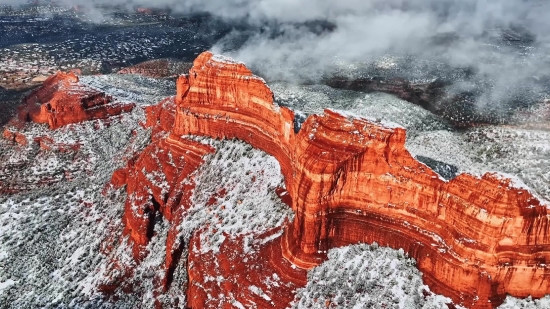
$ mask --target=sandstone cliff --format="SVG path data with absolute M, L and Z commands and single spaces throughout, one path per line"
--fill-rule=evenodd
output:
M 217 138 L 238 138 L 272 155 L 279 161 L 288 193 L 285 197 L 296 214 L 294 221 L 287 226 L 282 237 L 273 243 L 280 244 L 280 253 L 267 257 L 272 260 L 284 258 L 302 269 L 308 269 L 322 263 L 329 248 L 362 242 L 374 242 L 394 248 L 402 248 L 417 261 L 425 281 L 433 291 L 451 297 L 455 303 L 474 308 L 492 308 L 501 303 L 505 295 L 541 297 L 550 292 L 549 278 L 550 244 L 547 205 L 543 205 L 527 190 L 510 179 L 491 173 L 479 177 L 463 174 L 447 182 L 429 168 L 412 157 L 404 146 L 406 131 L 399 126 L 331 110 L 308 117 L 297 133 L 294 112 L 273 103 L 273 95 L 262 79 L 253 75 L 243 64 L 206 52 L 197 57 L 189 74 L 178 78 L 173 117 L 159 107 L 151 109 L 149 125 L 156 126 L 159 133 L 171 128 L 170 136 L 158 139 L 124 170 L 114 176 L 113 183 L 127 183 L 128 199 L 124 217 L 127 233 L 133 242 L 135 259 L 141 259 L 141 248 L 147 244 L 153 214 L 156 210 L 171 221 L 178 220 L 178 212 L 188 207 L 188 199 L 181 194 L 192 189 L 193 181 L 183 181 L 201 162 L 202 156 L 212 151 L 207 146 L 182 139 L 182 135 L 199 135 Z M 188 291 L 191 308 L 201 308 L 207 306 L 191 285 Z M 166 261 L 168 270 L 178 252 L 169 235 Z M 196 280 L 199 273 L 190 271 L 190 281 Z M 296 283 L 303 279 L 303 274 L 295 277 Z M 175 156 L 179 162 L 167 164 Z
M 46 80 L 41 87 L 30 93 L 23 101 L 24 105 L 20 112 L 19 117 L 22 120 L 40 123 L 46 123 L 53 129 L 69 124 L 81 122 L 86 120 L 107 118 L 107 117 L 130 111 L 135 107 L 135 103 L 125 102 L 119 102 L 115 100 L 110 96 L 104 93 L 80 83 L 77 75 L 72 72 L 68 73 L 59 72 Z

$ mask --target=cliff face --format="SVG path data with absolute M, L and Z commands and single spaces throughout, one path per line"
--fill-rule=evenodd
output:
M 257 235 L 252 233 L 237 237 L 230 237 L 226 234 L 219 250 L 201 250 L 201 239 L 206 231 L 202 227 L 195 230 L 189 236 L 185 236 L 181 228 L 194 211 L 190 210 L 195 181 L 193 174 L 202 163 L 205 155 L 212 153 L 216 150 L 207 145 L 183 138 L 171 131 L 175 122 L 176 108 L 173 97 L 164 100 L 154 106 L 147 107 L 145 126 L 152 128 L 152 143 L 129 162 L 126 167 L 118 170 L 114 173 L 110 182 L 105 188 L 105 194 L 110 188 L 126 186 L 127 197 L 123 216 L 124 236 L 128 236 L 131 246 L 134 260 L 139 263 L 144 260 L 148 252 L 147 248 L 154 234 L 155 225 L 161 215 L 170 225 L 166 240 L 166 251 L 161 274 L 156 274 L 153 294 L 159 308 L 163 307 L 161 295 L 171 289 L 183 289 L 187 295 L 187 305 L 196 308 L 232 308 L 229 299 L 245 304 L 255 304 L 260 308 L 267 307 L 284 308 L 293 300 L 296 289 L 306 284 L 306 271 L 302 269 L 294 269 L 289 261 L 284 261 L 281 252 L 280 238 L 282 226 Z M 175 286 L 174 275 L 182 258 L 187 265 L 188 282 L 183 286 Z M 227 192 L 223 187 L 210 197 L 207 205 L 214 205 L 225 199 Z M 110 293 L 121 278 L 110 278 L 113 282 L 101 287 L 104 292 Z M 243 238 L 251 238 L 261 240 L 252 244 L 253 250 L 244 249 L 252 245 Z M 224 284 L 220 286 L 218 278 L 223 278 Z M 221 222 L 206 222 L 218 226 Z M 251 290 L 263 292 L 259 294 L 251 293 Z M 250 273 L 248 269 L 259 269 Z M 274 284 L 278 289 L 271 289 Z M 267 238 L 268 242 L 260 241 Z M 279 189 L 279 194 L 285 190 Z M 253 182 L 256 176 L 252 176 Z
M 238 138 L 276 157 L 280 164 L 284 175 L 293 175 L 294 169 L 291 163 L 291 157 L 296 137 L 294 131 L 294 114 L 290 109 L 273 105 L 273 94 L 262 79 L 254 75 L 242 64 L 220 56 L 214 56 L 209 53 L 203 53 L 195 60 L 194 65 L 189 74 L 178 79 L 175 103 L 177 107 L 174 127 L 172 132 L 177 135 L 190 134 L 208 136 L 216 138 Z M 292 182 L 292 177 L 286 177 L 286 182 Z
M 377 242 L 385 246 L 403 249 L 416 259 L 426 281 L 434 291 L 450 296 L 457 303 L 477 308 L 498 306 L 505 295 L 541 297 L 550 291 L 548 280 L 550 273 L 546 266 L 550 257 L 547 209 L 525 189 L 515 187 L 511 180 L 492 174 L 480 177 L 464 174 L 447 183 L 430 169 L 414 159 L 404 147 L 406 132 L 400 127 L 330 110 L 308 118 L 298 133 L 294 132 L 294 116 L 291 110 L 273 104 L 271 92 L 262 80 L 254 75 L 242 64 L 204 52 L 195 61 L 189 75 L 180 77 L 175 102 L 177 107 L 173 134 L 179 136 L 187 134 L 224 138 L 239 138 L 275 156 L 280 163 L 296 217 L 281 240 L 285 258 L 303 268 L 310 268 L 322 262 L 328 248 L 361 242 Z
M 405 147 L 406 131 L 398 126 L 332 110 L 325 110 L 323 114 L 310 116 L 303 124 L 297 124 L 293 111 L 273 104 L 273 95 L 262 79 L 253 75 L 243 64 L 206 52 L 197 57 L 189 74 L 178 78 L 176 96 L 146 109 L 147 119 L 145 125 L 153 128 L 152 144 L 112 176 L 111 186 L 126 185 L 127 197 L 123 219 L 137 262 L 143 259 L 146 246 L 151 238 L 156 216 L 162 216 L 172 224 L 166 242 L 165 273 L 159 277 L 156 293 L 169 288 L 184 246 L 189 246 L 187 299 L 189 308 L 219 308 L 221 303 L 213 303 L 207 295 L 233 295 L 234 299 L 282 308 L 293 298 L 293 288 L 305 284 L 305 271 L 323 262 L 330 248 L 363 242 L 403 249 L 416 260 L 426 282 L 434 292 L 451 297 L 455 303 L 472 308 L 491 308 L 500 304 L 506 295 L 541 297 L 550 292 L 550 271 L 547 267 L 550 259 L 550 245 L 547 207 L 513 180 L 489 173 L 479 177 L 464 173 L 447 182 L 429 168 L 412 157 Z M 238 138 L 274 156 L 278 161 L 285 179 L 286 191 L 280 188 L 277 192 L 295 213 L 295 220 L 285 226 L 283 235 L 258 247 L 254 256 L 244 254 L 241 238 L 227 238 L 218 251 L 199 255 L 201 229 L 194 231 L 187 245 L 176 230 L 191 202 L 190 197 L 194 187 L 193 172 L 202 164 L 204 156 L 215 151 L 212 147 L 181 137 L 188 134 L 225 139 Z M 279 294 L 255 299 L 249 292 L 261 286 L 267 273 L 276 274 L 285 287 Z M 225 280 L 223 285 L 208 279 L 220 277 Z
M 203 156 L 214 151 L 211 147 L 200 143 L 172 136 L 168 136 L 157 139 L 132 160 L 128 163 L 127 167 L 116 171 L 111 180 L 104 190 L 106 193 L 109 187 L 120 187 L 126 185 L 127 198 L 122 219 L 124 226 L 123 236 L 128 236 L 130 241 L 134 260 L 139 263 L 146 257 L 147 253 L 146 247 L 154 235 L 154 228 L 160 216 L 169 222 L 170 227 L 167 233 L 164 262 L 160 272 L 155 275 L 153 295 L 155 298 L 169 289 L 173 281 L 175 269 L 186 246 L 178 229 L 181 224 L 184 213 L 190 206 L 189 199 L 195 186 L 193 179 L 189 177 L 203 162 Z M 113 277 L 111 283 L 101 289 L 110 294 L 123 278 Z M 163 307 L 158 302 L 157 307 Z
M 170 132 L 174 124 L 175 120 L 175 110 L 174 97 L 170 97 L 163 100 L 159 103 L 155 105 L 145 107 L 146 119 L 145 127 L 149 127 L 152 128 L 152 134 L 153 140 L 155 140 Z
M 281 255 L 280 237 L 272 241 L 262 244 L 256 243 L 248 254 L 242 249 L 248 245 L 242 237 L 227 237 L 217 253 L 211 251 L 204 253 L 200 253 L 200 231 L 192 237 L 189 250 L 188 263 L 187 308 L 231 308 L 238 307 L 227 300 L 232 299 L 251 308 L 287 308 L 294 298 L 296 289 L 304 286 L 307 282 L 306 271 L 299 268 L 293 268 L 291 263 L 284 259 Z M 255 235 L 257 239 L 269 238 L 279 232 L 280 228 L 269 231 L 263 235 Z
M 95 119 L 102 119 L 111 116 L 130 111 L 135 107 L 135 103 L 122 102 L 118 102 L 108 95 L 95 89 L 89 87 L 80 83 L 78 76 L 73 73 L 66 73 L 60 72 L 48 78 L 41 87 L 30 93 L 23 101 L 24 105 L 20 112 L 19 117 L 22 120 L 40 123 L 46 123 L 53 129 L 69 124 Z
M 116 171 L 111 182 L 114 186 L 127 185 L 126 190 L 129 197 L 126 202 L 123 219 L 125 226 L 125 234 L 128 234 L 134 243 L 134 256 L 138 261 L 143 257 L 141 249 L 147 244 L 152 235 L 155 217 L 158 213 L 170 222 L 177 223 L 182 212 L 186 207 L 188 196 L 194 185 L 192 181 L 188 181 L 188 177 L 202 162 L 202 157 L 207 154 L 213 152 L 214 149 L 206 145 L 169 135 L 167 138 L 159 139 L 144 149 L 142 153 L 133 160 L 129 162 L 126 168 Z M 175 235 L 169 236 L 168 242 L 172 241 Z

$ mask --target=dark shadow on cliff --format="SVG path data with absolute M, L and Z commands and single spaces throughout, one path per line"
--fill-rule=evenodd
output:
M 441 161 L 435 160 L 431 158 L 422 156 L 418 155 L 420 156 L 416 156 L 416 159 L 422 163 L 423 163 L 429 167 L 435 172 L 448 181 L 454 179 L 458 174 L 458 168 L 455 166 Z

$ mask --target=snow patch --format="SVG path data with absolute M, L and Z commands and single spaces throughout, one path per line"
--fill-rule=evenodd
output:
M 405 254 L 402 249 L 396 250 L 379 246 L 375 243 L 371 245 L 365 244 L 353 245 L 329 250 L 327 261 L 308 272 L 308 282 L 306 286 L 298 291 L 292 308 L 326 308 L 328 304 L 332 308 L 370 308 L 374 309 L 391 308 L 408 309 L 412 308 L 433 309 L 447 309 L 450 299 L 429 292 L 429 288 L 422 283 L 422 276 L 416 267 L 416 262 Z M 429 297 L 424 297 L 424 293 L 428 293 Z

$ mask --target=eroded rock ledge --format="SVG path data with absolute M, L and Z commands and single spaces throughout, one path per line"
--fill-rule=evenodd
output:
M 127 183 L 129 196 L 124 217 L 127 233 L 133 242 L 135 258 L 140 259 L 140 249 L 147 244 L 152 211 L 160 211 L 170 222 L 177 220 L 179 209 L 186 208 L 187 198 L 183 193 L 194 187 L 192 181 L 182 181 L 200 164 L 202 156 L 212 151 L 208 146 L 183 139 L 183 135 L 198 135 L 216 138 L 238 138 L 272 155 L 279 161 L 288 193 L 287 200 L 296 214 L 294 221 L 286 226 L 284 235 L 275 241 L 282 249 L 270 259 L 284 258 L 300 268 L 308 269 L 324 262 L 329 248 L 362 242 L 374 242 L 394 248 L 402 248 L 417 261 L 425 281 L 433 291 L 451 297 L 455 303 L 472 308 L 490 308 L 498 306 L 507 294 L 519 297 L 541 297 L 550 292 L 550 244 L 547 208 L 527 190 L 510 179 L 491 173 L 478 177 L 464 173 L 447 182 L 425 165 L 413 158 L 404 146 L 406 131 L 398 126 L 332 110 L 308 117 L 297 134 L 294 130 L 294 114 L 292 110 L 273 104 L 273 94 L 262 79 L 253 75 L 243 64 L 206 52 L 199 56 L 188 74 L 177 79 L 177 96 L 160 104 L 168 109 L 158 107 L 150 109 L 148 124 L 155 127 L 156 137 L 171 129 L 168 137 L 158 138 L 127 169 L 116 173 L 112 180 L 119 185 Z M 169 234 L 166 267 L 170 268 L 178 254 L 178 244 Z M 162 159 L 169 152 L 175 154 L 183 165 L 146 161 L 152 158 Z M 205 305 L 189 294 L 191 308 L 201 308 Z M 141 171 L 165 177 L 153 182 Z M 165 190 L 157 184 L 167 182 L 170 190 Z M 155 151 L 155 156 L 146 155 Z

